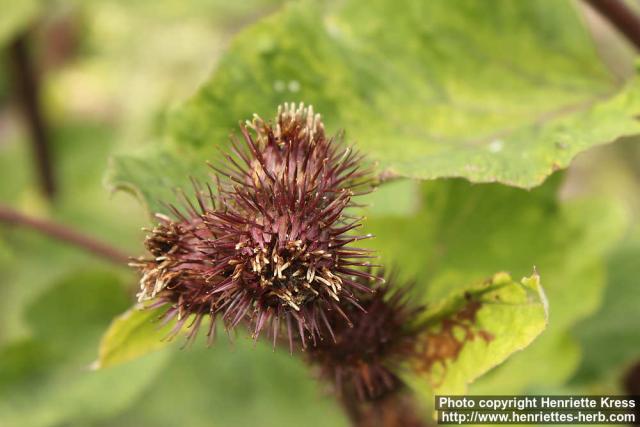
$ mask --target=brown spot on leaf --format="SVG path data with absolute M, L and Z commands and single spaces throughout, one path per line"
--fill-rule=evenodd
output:
M 484 330 L 481 330 L 477 332 L 480 337 L 487 343 L 491 341 L 495 338 L 495 336 L 489 332 Z
M 490 332 L 483 330 L 477 330 L 475 326 L 478 312 L 482 306 L 481 302 L 473 299 L 469 293 L 464 295 L 467 303 L 455 313 L 441 319 L 441 327 L 439 331 L 427 333 L 421 337 L 418 343 L 416 365 L 417 370 L 433 376 L 434 367 L 441 366 L 444 372 L 438 380 L 431 379 L 434 386 L 440 385 L 444 379 L 447 367 L 447 362 L 456 360 L 467 342 L 472 341 L 478 337 L 487 343 L 493 340 L 494 336 Z

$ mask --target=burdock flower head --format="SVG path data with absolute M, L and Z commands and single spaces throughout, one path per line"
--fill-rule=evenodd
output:
M 359 302 L 364 311 L 352 306 L 344 308 L 351 320 L 351 325 L 346 323 L 341 317 L 333 316 L 329 319 L 334 335 L 332 340 L 324 340 L 309 348 L 307 354 L 309 361 L 318 367 L 322 377 L 332 382 L 338 394 L 357 397 L 362 400 L 375 400 L 400 389 L 403 384 L 396 374 L 405 362 L 415 357 L 416 340 L 419 330 L 416 320 L 423 307 L 410 305 L 407 296 L 407 286 L 398 286 L 396 278 L 391 277 L 373 293 L 367 293 L 359 296 Z
M 358 305 L 356 294 L 368 293 L 371 276 L 367 269 L 370 251 L 352 246 L 354 242 L 371 236 L 352 233 L 360 224 L 361 218 L 348 216 L 345 210 L 353 205 L 352 198 L 368 191 L 372 183 L 368 172 L 361 168 L 362 157 L 343 144 L 342 136 L 327 138 L 320 116 L 313 113 L 313 108 L 286 104 L 280 108 L 273 124 L 256 117 L 241 127 L 244 144 L 232 139 L 232 153 L 228 154 L 223 165 L 211 165 L 218 175 L 216 192 L 197 184 L 194 204 L 186 200 L 184 212 L 173 208 L 174 219 L 160 216 L 161 222 L 147 238 L 147 247 L 153 258 L 140 260 L 134 263 L 142 272 L 140 300 L 156 299 L 158 304 L 171 303 L 167 316 L 179 316 L 182 320 L 194 313 L 193 335 L 205 314 L 212 318 L 211 331 L 216 317 L 221 316 L 228 329 L 242 322 L 250 323 L 255 337 L 265 328 L 275 341 L 282 324 L 287 328 L 290 343 L 299 336 L 304 347 L 309 337 L 314 341 L 331 333 L 331 323 L 328 318 L 337 315 L 350 322 L 348 310 Z

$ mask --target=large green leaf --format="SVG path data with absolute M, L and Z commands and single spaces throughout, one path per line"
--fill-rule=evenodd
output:
M 639 313 L 640 301 L 640 291 L 638 287 L 640 280 L 640 228 L 636 237 L 628 240 L 618 247 L 610 256 L 607 267 L 608 282 L 602 307 L 591 317 L 575 326 L 575 332 L 584 349 L 583 359 L 575 379 L 575 383 L 586 383 L 618 376 L 621 367 L 625 368 L 630 364 L 640 358 L 640 317 Z
M 621 234 L 624 217 L 618 209 L 605 202 L 587 201 L 558 202 L 556 194 L 561 176 L 556 175 L 542 186 L 529 192 L 494 184 L 473 185 L 461 180 L 449 180 L 424 183 L 418 191 L 420 207 L 412 213 L 400 215 L 376 214 L 377 208 L 375 204 L 369 213 L 365 228 L 376 236 L 367 243 L 379 251 L 383 265 L 397 266 L 404 276 L 417 282 L 416 297 L 426 304 L 436 303 L 464 289 L 465 284 L 479 282 L 496 271 L 505 270 L 517 277 L 526 275 L 534 264 L 544 279 L 544 286 L 551 308 L 549 325 L 545 332 L 523 352 L 513 355 L 508 361 L 481 378 L 471 387 L 472 391 L 492 393 L 517 393 L 530 385 L 556 384 L 567 379 L 575 369 L 579 359 L 579 346 L 567 335 L 570 328 L 595 310 L 599 304 L 605 277 L 602 257 Z M 393 203 L 396 191 L 416 192 L 416 188 L 395 186 L 388 192 L 384 185 L 375 198 Z
M 149 213 L 166 212 L 167 208 L 164 203 L 175 201 L 179 189 L 188 191 L 192 185 L 190 181 L 191 176 L 206 182 L 208 168 L 202 159 L 199 161 L 193 158 L 190 152 L 179 150 L 172 152 L 162 149 L 146 149 L 134 156 L 122 155 L 114 156 L 110 161 L 105 182 L 108 188 L 112 193 L 118 190 L 125 190 L 135 195 L 145 206 Z
M 538 275 L 523 279 L 521 283 L 514 282 L 507 273 L 498 273 L 486 283 L 481 286 L 465 290 L 436 305 L 425 313 L 427 320 L 427 329 L 422 338 L 424 342 L 424 351 L 416 366 L 421 375 L 408 375 L 407 380 L 423 389 L 427 385 L 427 402 L 432 402 L 433 394 L 463 394 L 467 392 L 467 385 L 493 367 L 501 363 L 512 354 L 528 346 L 546 328 L 548 312 L 547 303 Z
M 165 196 L 166 186 L 186 185 L 185 178 L 174 180 L 174 170 L 217 156 L 216 147 L 226 145 L 229 133 L 237 131 L 237 123 L 257 113 L 267 118 L 274 116 L 276 105 L 290 100 L 314 105 L 331 131 L 345 127 L 349 139 L 378 164 L 383 177 L 397 176 L 430 179 L 441 177 L 463 177 L 475 182 L 499 182 L 527 188 L 540 184 L 553 170 L 566 167 L 576 154 L 592 146 L 612 141 L 621 136 L 640 132 L 640 85 L 636 78 L 623 87 L 616 87 L 598 58 L 582 22 L 570 1 L 550 0 L 526 1 L 498 0 L 489 7 L 475 0 L 374 0 L 365 3 L 353 0 L 320 5 L 316 2 L 295 3 L 239 34 L 212 76 L 188 102 L 171 116 L 169 148 L 155 147 L 156 155 L 143 154 L 134 161 L 123 157 L 114 163 L 112 184 L 135 190 L 156 210 L 156 198 Z
M 312 427 L 345 427 L 349 424 L 333 395 L 321 391 L 320 385 L 300 359 L 286 351 L 273 350 L 270 343 L 260 341 L 256 343 L 248 335 L 240 336 L 232 344 L 222 333 L 220 339 L 210 348 L 205 347 L 203 339 L 180 351 L 170 351 L 173 355 L 170 362 L 142 396 L 132 401 L 129 410 L 112 420 L 110 426 L 167 427 L 182 425 L 193 427 L 229 427 L 259 425 L 263 427 L 293 426 L 302 424 Z M 167 354 L 166 350 L 157 354 Z
M 216 426 L 247 425 L 259 418 L 262 426 L 294 425 L 297 419 L 305 419 L 305 424 L 312 426 L 347 425 L 342 413 L 328 397 L 319 394 L 317 383 L 301 360 L 285 351 L 274 351 L 270 343 L 260 341 L 256 342 L 241 333 L 233 342 L 223 335 L 211 348 L 206 348 L 202 339 L 181 351 L 175 351 L 175 345 L 158 353 L 172 356 L 168 369 L 159 376 L 147 394 L 114 420 L 114 425 L 165 426 L 184 424 L 191 426 L 208 426 L 213 421 Z M 115 319 L 102 339 L 98 362 L 92 366 L 100 368 L 98 372 L 109 371 L 135 359 L 148 359 L 148 354 L 169 345 L 164 339 L 174 323 L 159 328 L 155 321 L 163 310 L 144 310 L 134 307 Z

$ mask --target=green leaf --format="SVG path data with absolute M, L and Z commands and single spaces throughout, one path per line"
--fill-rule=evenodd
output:
M 547 302 L 537 274 L 525 279 L 520 283 L 514 282 L 507 273 L 498 273 L 485 284 L 454 295 L 429 310 L 425 315 L 427 322 L 427 331 L 421 338 L 424 342 L 422 358 L 416 364 L 418 371 L 423 371 L 420 381 L 430 386 L 432 393 L 445 394 L 466 394 L 468 384 L 495 366 L 500 364 L 512 354 L 528 346 L 546 328 L 548 312 Z M 416 377 L 409 377 L 407 381 L 415 383 Z
M 167 361 L 168 354 L 158 353 L 141 358 L 132 363 L 121 365 L 116 368 L 94 372 L 85 367 L 76 366 L 75 369 L 63 369 L 54 365 L 34 366 L 17 381 L 12 382 L 5 393 L 0 385 L 0 424 L 8 426 L 52 427 L 76 422 L 80 425 L 92 425 L 95 421 L 111 417 L 127 408 L 153 380 Z M 39 360 L 31 354 L 24 352 L 15 356 L 22 360 Z M 46 373 L 38 372 L 42 368 Z M 5 357 L 3 352 L 0 357 Z
M 539 185 L 553 171 L 567 166 L 576 154 L 595 145 L 608 143 L 624 135 L 640 133 L 640 84 L 636 78 L 623 87 L 617 87 L 599 59 L 587 32 L 570 1 L 546 0 L 531 2 L 499 0 L 490 8 L 474 0 L 399 0 L 375 0 L 365 3 L 353 0 L 322 5 L 315 2 L 294 3 L 239 34 L 212 76 L 188 102 L 170 117 L 170 147 L 156 149 L 160 155 L 136 159 L 137 169 L 133 172 L 124 159 L 114 163 L 114 185 L 128 187 L 143 196 L 153 210 L 156 198 L 163 197 L 162 186 L 184 185 L 184 179 L 173 180 L 174 172 L 160 165 L 179 170 L 195 161 L 204 166 L 204 160 L 217 156 L 216 147 L 225 147 L 230 133 L 237 132 L 237 123 L 257 113 L 266 118 L 273 117 L 277 104 L 288 101 L 303 101 L 322 113 L 329 131 L 345 128 L 349 139 L 379 165 L 380 176 L 431 179 L 442 177 L 463 177 L 475 182 L 497 182 L 527 188 Z
M 131 402 L 130 409 L 112 421 L 112 426 L 165 427 L 183 425 L 191 427 L 230 427 L 259 425 L 263 427 L 275 427 L 301 425 L 301 419 L 306 427 L 347 427 L 349 423 L 333 395 L 324 391 L 301 358 L 290 355 L 288 351 L 273 350 L 271 344 L 265 341 L 256 342 L 247 335 L 241 335 L 232 343 L 222 334 L 210 349 L 205 346 L 203 333 L 201 338 L 190 347 L 180 351 L 173 351 L 171 360 L 144 393 Z
M 46 291 L 30 304 L 25 314 L 26 319 L 34 335 L 43 338 L 51 349 L 59 353 L 74 352 L 77 358 L 79 349 L 87 347 L 88 342 L 95 341 L 103 329 L 106 321 L 128 304 L 129 299 L 121 284 L 121 279 L 116 275 L 105 270 L 77 270 L 57 283 L 50 289 Z M 73 305 L 70 310 L 64 310 L 72 301 L 79 301 L 83 303 Z
M 251 339 L 246 335 L 241 334 L 234 342 L 222 336 L 211 348 L 205 347 L 203 338 L 180 352 L 164 350 L 156 354 L 170 355 L 171 360 L 163 374 L 157 377 L 147 393 L 116 419 L 115 425 L 150 426 L 184 424 L 192 426 L 209 426 L 213 417 L 217 426 L 247 425 L 260 418 L 260 424 L 266 426 L 293 425 L 295 420 L 304 419 L 309 426 L 348 425 L 330 397 L 319 394 L 317 381 L 309 375 L 308 368 L 301 360 L 285 351 L 274 351 L 270 343 Z M 147 359 L 149 353 L 168 345 L 162 339 L 173 325 L 173 321 L 160 330 L 154 321 L 162 310 L 141 310 L 133 308 L 114 320 L 101 342 L 98 372 L 120 369 L 122 363 L 135 358 Z
M 465 284 L 479 282 L 497 271 L 508 271 L 515 277 L 524 277 L 534 264 L 544 279 L 544 288 L 552 309 L 548 328 L 526 351 L 516 354 L 473 384 L 470 390 L 481 393 L 519 393 L 528 386 L 557 384 L 567 380 L 576 368 L 580 355 L 579 347 L 568 335 L 571 328 L 579 321 L 595 311 L 600 301 L 605 280 L 603 256 L 613 245 L 621 234 L 625 221 L 623 213 L 616 207 L 603 201 L 592 200 L 559 202 L 556 195 L 561 176 L 555 175 L 543 185 L 529 192 L 494 184 L 473 185 L 461 180 L 445 180 L 423 183 L 417 194 L 418 209 L 403 216 L 375 213 L 375 207 L 367 214 L 366 231 L 376 235 L 367 244 L 379 252 L 382 265 L 397 266 L 403 277 L 419 284 L 416 290 L 416 299 L 427 305 L 446 299 L 453 293 L 464 291 Z M 400 187 L 387 191 L 387 186 L 381 186 L 377 198 L 392 204 Z M 404 191 L 416 191 L 410 187 Z
M 121 190 L 131 193 L 141 201 L 149 213 L 168 212 L 165 203 L 173 203 L 177 197 L 177 190 L 182 189 L 188 191 L 192 186 L 189 178 L 193 177 L 208 183 L 207 178 L 208 168 L 203 159 L 194 159 L 191 153 L 178 150 L 174 152 L 164 149 L 146 149 L 133 155 L 116 155 L 110 161 L 105 179 L 105 183 L 110 192 Z
M 27 324 L 32 333 L 31 337 L 13 342 L 0 349 L 0 425 L 37 427 L 54 426 L 76 422 L 80 425 L 90 425 L 97 420 L 112 416 L 127 407 L 152 380 L 168 358 L 168 354 L 154 354 L 139 359 L 134 362 L 94 372 L 89 369 L 100 335 L 111 319 L 127 305 L 128 297 L 117 276 L 100 270 L 75 271 L 41 294 L 26 310 Z
M 574 375 L 584 350 L 574 336 L 573 330 L 578 323 L 596 311 L 602 302 L 603 292 L 607 283 L 605 257 L 620 237 L 625 223 L 625 218 L 618 206 L 607 203 L 590 202 L 570 203 L 566 208 L 567 219 L 572 218 L 577 229 L 583 228 L 572 240 L 565 242 L 568 253 L 564 256 L 560 256 L 553 250 L 555 259 L 546 260 L 544 264 L 540 263 L 540 271 L 549 275 L 549 281 L 545 281 L 545 289 L 552 307 L 563 307 L 552 312 L 550 326 L 544 335 L 523 353 L 518 354 L 474 385 L 473 392 L 492 394 L 503 392 L 520 392 L 526 387 L 544 387 L 561 385 Z M 541 359 L 549 362 L 540 363 Z
M 158 323 L 159 318 L 166 308 L 150 309 L 143 309 L 139 306 L 135 306 L 114 319 L 106 332 L 103 336 L 100 344 L 98 360 L 92 365 L 95 369 L 101 369 L 117 365 L 137 358 L 145 354 L 162 349 L 171 344 L 166 338 L 172 327 L 171 323 L 161 327 Z
M 638 229 L 635 238 L 629 238 L 609 256 L 607 268 L 608 275 L 603 304 L 594 315 L 576 325 L 573 331 L 584 349 L 584 353 L 579 369 L 573 382 L 582 384 L 619 376 L 619 371 L 640 358 L 640 349 L 637 344 L 640 340 L 640 317 L 637 312 L 640 305 L 640 294 L 638 287 L 640 272 L 640 229 Z

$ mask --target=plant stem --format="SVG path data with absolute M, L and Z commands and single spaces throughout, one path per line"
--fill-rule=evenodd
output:
M 625 376 L 623 379 L 623 386 L 625 391 L 627 395 L 631 397 L 640 395 L 640 359 L 627 371 Z M 640 425 L 640 408 L 636 407 L 634 412 L 636 416 L 636 422 L 634 425 Z
M 129 259 L 128 256 L 119 250 L 105 243 L 96 240 L 77 231 L 60 224 L 46 220 L 34 218 L 26 215 L 6 206 L 0 205 L 0 222 L 10 224 L 21 226 L 32 229 L 53 238 L 83 249 L 101 258 L 120 265 L 126 265 Z
M 634 45 L 637 50 L 640 50 L 640 19 L 623 1 L 617 0 L 586 0 L 584 1 L 597 11 L 605 18 Z
M 13 68 L 13 87 L 29 131 L 33 148 L 33 154 L 38 168 L 40 183 L 43 192 L 49 199 L 53 198 L 56 189 L 53 171 L 47 127 L 41 110 L 40 97 L 40 90 L 38 76 L 29 54 L 28 43 L 28 31 L 17 36 L 9 46 L 9 58 Z
M 406 389 L 401 388 L 378 399 L 371 401 L 361 401 L 357 396 L 347 393 L 339 397 L 340 402 L 354 427 L 427 427 L 430 425 L 423 421 L 423 416 L 417 411 L 411 395 Z

